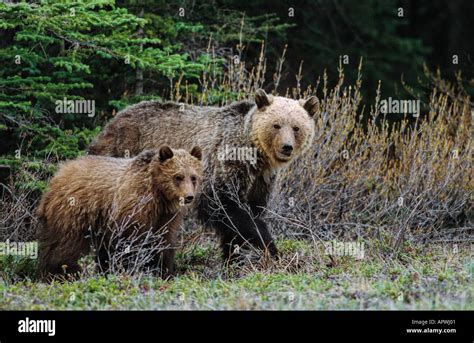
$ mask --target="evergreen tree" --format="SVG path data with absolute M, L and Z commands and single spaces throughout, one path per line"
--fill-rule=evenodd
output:
M 150 35 L 144 29 L 148 21 L 131 13 L 125 8 L 118 7 L 110 0 L 83 1 L 44 1 L 37 3 L 0 3 L 0 64 L 0 106 L 1 154 L 31 154 L 41 157 L 53 154 L 59 157 L 74 157 L 83 149 L 97 130 L 92 130 L 96 124 L 95 120 L 82 113 L 57 113 L 56 103 L 64 99 L 71 100 L 81 99 L 94 101 L 96 111 L 100 116 L 110 111 L 109 101 L 119 100 L 128 92 L 129 78 L 133 79 L 137 70 L 145 71 L 150 78 L 168 78 L 172 75 L 182 75 L 186 78 L 197 77 L 203 65 L 189 60 L 188 55 L 177 53 L 178 46 L 162 40 L 158 34 Z M 172 21 L 167 25 L 162 25 L 156 32 L 170 33 L 176 27 Z

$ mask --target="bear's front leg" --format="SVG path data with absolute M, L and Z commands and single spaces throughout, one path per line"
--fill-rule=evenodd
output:
M 167 279 L 173 277 L 175 274 L 176 267 L 175 260 L 175 255 L 176 249 L 170 247 L 165 250 L 162 254 L 162 266 L 161 271 L 163 279 Z
M 238 257 L 238 253 L 236 251 L 236 247 L 244 246 L 248 244 L 254 247 L 263 250 L 267 250 L 273 258 L 278 256 L 278 251 L 271 235 L 264 221 L 260 218 L 254 216 L 250 210 L 241 208 L 237 203 L 227 197 L 223 204 L 225 208 L 218 216 L 218 220 L 213 220 L 213 225 L 218 231 L 221 241 L 221 246 L 223 253 L 224 260 L 232 260 Z

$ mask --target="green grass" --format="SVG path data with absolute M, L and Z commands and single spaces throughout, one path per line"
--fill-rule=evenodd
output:
M 456 253 L 448 246 L 433 245 L 421 248 L 407 245 L 396 258 L 389 260 L 384 254 L 380 255 L 380 246 L 374 242 L 366 244 L 366 257 L 360 261 L 346 256 L 329 259 L 321 245 L 286 239 L 278 243 L 283 256 L 280 262 L 248 263 L 242 267 L 222 268 L 217 249 L 210 241 L 192 243 L 178 254 L 179 275 L 168 281 L 148 275 L 87 275 L 79 281 L 69 282 L 39 283 L 25 277 L 33 268 L 28 263 L 4 259 L 0 266 L 0 308 L 15 310 L 43 310 L 47 309 L 68 310 L 90 309 L 94 310 L 149 309 L 255 310 L 259 309 L 292 310 L 361 309 L 448 309 L 459 310 L 474 309 L 473 292 L 474 263 L 468 246 L 460 247 Z

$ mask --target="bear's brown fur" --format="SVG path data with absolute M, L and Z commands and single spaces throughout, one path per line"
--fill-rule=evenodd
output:
M 115 156 L 134 155 L 145 149 L 149 149 L 164 144 L 180 147 L 198 145 L 203 148 L 204 160 L 203 194 L 197 202 L 198 215 L 203 224 L 215 228 L 220 235 L 224 258 L 235 256 L 234 247 L 249 243 L 257 248 L 268 249 L 272 255 L 276 255 L 277 251 L 266 225 L 260 215 L 266 205 L 276 173 L 299 155 L 303 154 L 312 142 L 315 132 L 313 117 L 319 110 L 318 99 L 314 96 L 304 100 L 295 100 L 266 94 L 263 90 L 258 90 L 255 95 L 255 102 L 245 101 L 236 102 L 224 107 L 202 107 L 152 101 L 145 101 L 129 107 L 119 113 L 105 128 L 88 149 L 90 154 Z M 243 148 L 256 153 L 253 161 L 229 158 L 220 153 L 227 148 Z M 238 199 L 230 194 L 237 192 Z
M 158 151 L 148 150 L 131 159 L 94 156 L 87 156 L 65 163 L 52 179 L 49 190 L 42 197 L 37 212 L 41 224 L 38 235 L 39 243 L 39 262 L 38 271 L 41 278 L 54 274 L 76 274 L 79 270 L 78 259 L 89 252 L 91 235 L 99 235 L 106 241 L 111 238 L 119 226 L 123 230 L 125 238 L 133 232 L 151 230 L 155 233 L 164 235 L 164 243 L 169 247 L 163 252 L 161 260 L 163 274 L 167 275 L 173 273 L 176 236 L 181 223 L 183 206 L 191 203 L 196 196 L 202 179 L 201 151 L 197 146 L 189 153 L 183 150 L 173 150 L 167 146 L 162 146 Z M 153 262 L 159 263 L 159 255 Z M 100 262 L 100 251 L 98 257 Z

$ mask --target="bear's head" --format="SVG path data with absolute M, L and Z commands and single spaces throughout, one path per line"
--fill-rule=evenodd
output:
M 303 153 L 310 145 L 314 137 L 315 131 L 315 125 L 313 119 L 318 107 L 318 100 L 314 95 L 305 100 L 295 100 L 283 97 L 267 95 L 264 90 L 258 89 L 255 95 L 255 101 L 257 108 L 252 117 L 252 121 L 250 131 L 250 136 L 254 144 L 263 151 L 271 166 L 275 168 L 281 167 L 289 162 L 295 157 Z
M 150 159 L 149 169 L 151 172 L 152 184 L 155 194 L 159 194 L 166 199 L 169 208 L 178 208 L 178 206 L 187 206 L 191 204 L 198 194 L 203 172 L 201 161 L 202 157 L 202 153 L 200 147 L 195 147 L 189 152 L 182 149 L 172 149 L 168 146 L 162 146 Z

